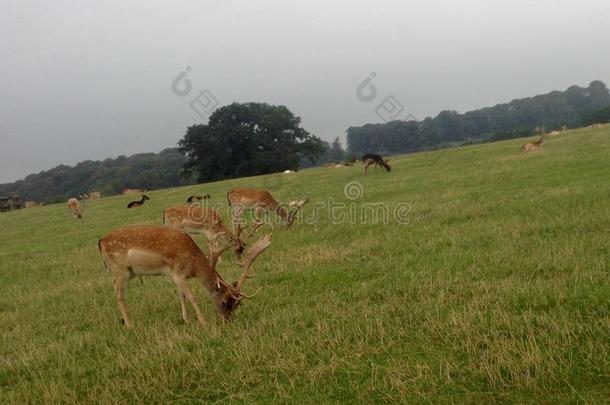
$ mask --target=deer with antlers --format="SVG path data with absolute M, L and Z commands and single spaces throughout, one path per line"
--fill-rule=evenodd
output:
M 289 203 L 287 207 L 292 209 L 291 212 L 278 203 L 267 190 L 250 188 L 239 188 L 228 191 L 227 196 L 229 205 L 232 209 L 233 217 L 233 225 L 236 232 L 241 224 L 241 218 L 244 212 L 248 210 L 253 211 L 255 219 L 255 225 L 246 238 L 248 238 L 264 223 L 262 215 L 268 212 L 273 212 L 283 219 L 287 226 L 291 226 L 299 210 L 307 203 L 308 199 L 296 200 Z
M 175 227 L 142 225 L 123 228 L 111 232 L 98 241 L 98 246 L 107 269 L 112 273 L 117 301 L 123 322 L 127 328 L 132 327 L 124 297 L 124 292 L 127 282 L 136 276 L 151 276 L 164 275 L 169 276 L 178 288 L 180 298 L 182 319 L 189 323 L 186 301 L 188 300 L 196 314 L 199 324 L 204 325 L 204 316 L 186 279 L 197 278 L 209 292 L 218 313 L 223 319 L 228 320 L 243 298 L 252 298 L 242 291 L 244 282 L 247 278 L 252 263 L 271 243 L 271 235 L 264 236 L 249 248 L 242 263 L 243 272 L 240 278 L 232 284 L 227 283 L 216 270 L 216 264 L 219 257 L 229 247 L 210 247 L 209 258 L 202 252 L 190 236 Z
M 204 234 L 209 243 L 221 240 L 235 247 L 235 252 L 238 257 L 243 252 L 245 245 L 239 236 L 244 228 L 239 226 L 235 233 L 227 227 L 220 216 L 214 209 L 195 204 L 188 206 L 175 206 L 167 208 L 163 211 L 163 224 L 170 226 L 176 226 L 190 234 Z

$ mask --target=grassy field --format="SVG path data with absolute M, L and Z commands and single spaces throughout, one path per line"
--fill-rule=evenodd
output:
M 148 193 L 152 199 L 139 209 L 125 210 L 129 197 L 113 197 L 87 203 L 82 222 L 71 218 L 64 204 L 0 214 L 0 279 L 0 403 L 41 403 L 98 402 L 102 403 L 274 402 L 489 402 L 608 402 L 610 391 L 610 127 L 572 131 L 549 140 L 541 152 L 520 153 L 522 139 L 394 158 L 392 173 L 374 169 L 364 177 L 362 164 L 342 169 L 315 168 L 290 175 L 271 175 Z M 257 276 L 246 284 L 247 290 L 264 289 L 238 309 L 231 324 L 218 320 L 206 291 L 193 281 L 208 324 L 182 323 L 176 289 L 169 278 L 147 278 L 142 286 L 136 279 L 129 284 L 126 297 L 135 328 L 127 331 L 120 323 L 110 274 L 103 268 L 96 241 L 112 228 L 135 223 L 161 224 L 161 210 L 195 193 L 210 192 L 213 203 L 224 203 L 226 191 L 235 186 L 265 187 L 283 201 L 309 196 L 310 202 L 302 212 L 305 219 L 291 228 L 275 226 L 272 245 L 254 265 Z M 390 213 L 387 223 L 375 223 L 373 216 L 358 217 L 364 206 L 382 202 Z M 238 272 L 229 254 L 218 268 L 225 278 L 234 279 Z M 319 207 L 337 206 L 347 217 Z

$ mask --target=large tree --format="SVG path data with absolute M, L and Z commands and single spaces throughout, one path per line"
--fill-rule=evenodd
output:
M 196 172 L 200 182 L 263 174 L 298 168 L 300 158 L 305 157 L 314 162 L 324 151 L 322 141 L 302 128 L 300 118 L 296 116 L 284 106 L 275 106 L 264 103 L 234 103 L 217 110 L 212 114 L 207 125 L 194 125 L 188 128 L 184 138 L 178 142 L 180 150 L 188 158 L 184 165 L 183 174 L 188 176 Z

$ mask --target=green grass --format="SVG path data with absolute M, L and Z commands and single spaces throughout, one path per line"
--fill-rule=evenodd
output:
M 364 177 L 362 165 L 341 169 L 316 168 L 291 175 L 271 175 L 148 193 L 153 199 L 137 210 L 124 209 L 130 197 L 113 197 L 87 203 L 82 222 L 71 218 L 64 204 L 1 214 L 0 277 L 0 403 L 46 402 L 157 403 L 203 401 L 218 402 L 490 402 L 605 402 L 610 396 L 610 127 L 572 131 L 548 141 L 542 152 L 520 153 L 522 139 L 394 158 L 392 173 L 374 169 Z M 391 208 L 400 203 L 409 203 L 408 223 L 333 223 L 328 212 L 318 212 L 315 222 L 294 224 L 292 228 L 275 227 L 272 245 L 253 266 L 258 276 L 246 283 L 248 291 L 263 286 L 260 294 L 242 305 L 229 325 L 218 320 L 206 292 L 193 281 L 208 325 L 182 324 L 175 285 L 167 278 L 146 278 L 143 285 L 133 280 L 127 288 L 127 300 L 135 327 L 128 331 L 121 326 L 110 274 L 104 270 L 96 241 L 112 228 L 133 223 L 161 224 L 161 210 L 197 192 L 210 192 L 213 202 L 225 202 L 226 191 L 235 186 L 265 187 L 283 201 L 307 196 L 311 199 L 302 214 L 311 218 L 316 203 L 329 201 L 352 203 L 344 195 L 344 186 L 351 181 L 361 182 L 365 195 L 353 203 L 359 208 L 367 202 L 383 202 Z M 234 261 L 228 254 L 218 270 L 231 281 L 237 274 Z

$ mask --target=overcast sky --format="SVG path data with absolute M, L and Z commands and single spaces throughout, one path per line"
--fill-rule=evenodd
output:
M 596 78 L 610 83 L 610 58 L 608 54 L 610 2 L 606 0 L 556 0 L 366 1 L 202 1 L 94 1 L 3 0 L 0 4 L 0 183 L 59 165 L 174 147 L 189 125 L 206 121 L 205 109 L 216 103 L 259 101 L 285 105 L 302 119 L 304 128 L 326 140 L 345 135 L 346 127 L 381 121 L 374 109 L 391 94 L 404 108 L 402 115 L 421 119 L 445 109 L 465 111 L 578 84 L 584 86 Z M 374 72 L 375 99 L 367 102 L 356 96 L 357 87 Z M 191 106 L 192 100 L 202 101 L 196 105 L 202 117 Z M 187 75 L 171 82 L 188 67 Z

